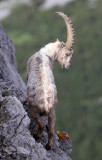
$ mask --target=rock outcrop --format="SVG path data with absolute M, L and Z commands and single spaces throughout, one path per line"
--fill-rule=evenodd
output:
M 1 24 L 0 27 L 0 159 L 3 160 L 72 160 L 69 156 L 72 150 L 71 141 L 71 140 L 59 142 L 58 137 L 56 132 L 54 133 L 52 149 L 48 151 L 45 149 L 45 145 L 47 142 L 47 128 L 45 127 L 41 140 L 36 141 L 33 137 L 33 135 L 37 130 L 36 122 L 34 121 L 30 115 L 29 107 L 27 102 L 26 95 L 26 86 L 16 69 L 15 52 L 15 48 L 9 36 L 4 33 Z M 42 117 L 43 122 L 47 127 L 47 121 L 46 117 Z

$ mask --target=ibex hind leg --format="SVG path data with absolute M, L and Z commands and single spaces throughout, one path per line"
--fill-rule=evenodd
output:
M 43 123 L 42 122 L 40 115 L 40 111 L 38 107 L 36 106 L 32 106 L 34 107 L 30 107 L 31 113 L 31 114 L 36 121 L 38 126 L 38 130 L 36 134 L 34 134 L 34 138 L 36 139 L 40 139 L 41 138 L 44 127 Z
M 51 149 L 52 141 L 54 129 L 56 116 L 55 115 L 55 109 L 56 108 L 52 107 L 49 112 L 48 117 L 48 143 L 46 144 L 46 148 L 47 150 Z

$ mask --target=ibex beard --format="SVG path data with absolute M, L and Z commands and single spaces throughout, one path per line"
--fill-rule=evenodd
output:
M 58 61 L 61 65 L 63 67 L 67 69 L 70 67 L 71 59 L 73 52 L 72 47 L 74 39 L 74 30 L 71 23 L 70 19 L 65 14 L 61 12 L 57 12 L 57 14 L 61 16 L 64 20 L 67 27 L 67 42 L 65 43 L 58 40 L 56 42 L 47 44 L 46 46 L 41 49 L 39 49 L 41 50 L 30 57 L 27 63 L 27 81 L 28 79 L 27 86 L 27 97 L 31 113 L 33 117 L 36 121 L 38 125 L 38 130 L 35 136 L 36 140 L 37 139 L 41 138 L 44 127 L 44 126 L 41 119 L 41 115 L 48 115 L 48 142 L 46 145 L 46 149 L 51 149 L 53 135 L 55 122 L 56 117 L 55 114 L 55 107 L 57 103 L 57 91 L 56 87 L 52 70 L 53 70 L 53 66 L 54 61 Z

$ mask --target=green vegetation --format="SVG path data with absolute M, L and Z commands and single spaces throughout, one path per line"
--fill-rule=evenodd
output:
M 101 100 L 102 94 L 102 44 L 102 0 L 97 0 L 96 7 L 94 8 L 89 8 L 87 0 L 78 0 L 71 3 L 62 8 L 56 7 L 52 9 L 44 11 L 39 11 L 37 8 L 38 4 L 36 5 L 34 4 L 30 7 L 22 5 L 19 5 L 14 8 L 12 15 L 2 22 L 4 29 L 10 36 L 12 38 L 16 48 L 16 56 L 18 65 L 18 69 L 23 78 L 26 79 L 26 62 L 31 55 L 37 51 L 46 44 L 57 39 L 57 38 L 62 41 L 66 41 L 66 28 L 64 23 L 62 19 L 55 14 L 56 11 L 62 11 L 68 15 L 71 15 L 72 22 L 74 25 L 76 35 L 75 38 L 74 53 L 72 59 L 72 66 L 69 70 L 61 69 L 59 64 L 54 64 L 54 71 L 55 79 L 58 91 L 58 97 L 59 103 L 56 109 L 57 117 L 56 126 L 56 130 L 64 130 L 68 132 L 71 137 L 73 146 L 72 159 L 75 160 L 101 160 L 102 158 L 102 98 Z

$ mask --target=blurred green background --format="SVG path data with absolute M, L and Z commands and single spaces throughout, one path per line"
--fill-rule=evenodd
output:
M 72 59 L 72 67 L 68 70 L 62 69 L 59 64 L 54 64 L 54 74 L 58 92 L 58 98 L 59 102 L 56 108 L 57 119 L 55 129 L 60 131 L 64 130 L 68 132 L 72 140 L 72 145 L 73 151 L 70 157 L 74 160 L 102 160 L 102 0 L 96 0 L 95 6 L 91 6 L 91 2 L 89 5 L 89 0 L 77 0 L 65 5 L 64 7 L 53 7 L 53 8 L 41 11 L 39 7 L 43 2 L 43 0 L 33 0 L 32 6 L 28 6 L 23 4 L 16 5 L 13 9 L 11 15 L 2 21 L 2 24 L 6 33 L 8 33 L 12 39 L 16 48 L 16 55 L 18 70 L 21 75 L 26 83 L 26 63 L 29 57 L 41 48 L 47 43 L 56 41 L 57 37 L 61 41 L 66 41 L 66 27 L 63 20 L 54 13 L 57 11 L 61 11 L 70 16 L 75 30 L 75 43 L 73 48 L 74 52 Z

